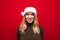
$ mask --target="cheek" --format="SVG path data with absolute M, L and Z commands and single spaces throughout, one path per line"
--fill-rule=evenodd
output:
M 32 19 L 34 19 L 34 16 L 31 16 Z
M 26 16 L 26 20 L 28 17 L 29 16 Z

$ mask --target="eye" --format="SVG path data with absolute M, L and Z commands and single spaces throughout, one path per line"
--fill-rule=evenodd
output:
M 34 13 L 30 14 L 34 16 Z
M 26 15 L 29 15 L 27 12 Z

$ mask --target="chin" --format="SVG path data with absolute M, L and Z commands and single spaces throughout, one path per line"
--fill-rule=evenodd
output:
M 27 23 L 31 23 L 33 22 L 29 22 Z

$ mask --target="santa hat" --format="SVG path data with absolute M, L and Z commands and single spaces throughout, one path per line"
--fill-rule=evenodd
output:
M 33 7 L 26 7 L 24 10 L 24 12 L 21 12 L 22 17 L 23 16 L 28 12 L 32 12 L 36 14 L 37 12 L 35 8 Z

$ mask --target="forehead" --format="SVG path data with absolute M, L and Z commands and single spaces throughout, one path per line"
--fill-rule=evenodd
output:
M 28 12 L 25 14 L 35 14 L 32 12 Z

